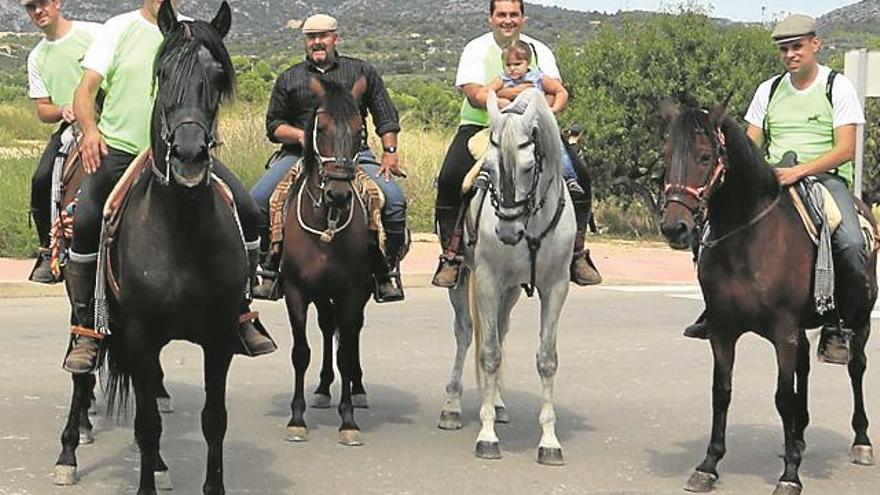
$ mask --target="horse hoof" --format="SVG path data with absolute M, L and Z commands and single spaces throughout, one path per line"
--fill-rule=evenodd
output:
M 475 448 L 475 454 L 477 458 L 491 460 L 501 459 L 502 455 L 499 442 L 483 441 L 477 441 Z
M 537 462 L 540 464 L 550 466 L 561 466 L 565 465 L 562 450 L 561 448 L 557 448 L 539 447 L 537 457 Z
M 462 423 L 461 416 L 460 412 L 452 411 L 441 411 L 440 420 L 438 427 L 444 430 L 458 430 L 462 428 Z
M 505 407 L 495 406 L 495 422 L 498 423 L 505 423 L 505 424 L 510 422 L 510 417 Z
M 170 397 L 160 397 L 156 399 L 159 412 L 164 413 L 170 413 L 174 412 L 174 409 L 172 401 Z
M 328 395 L 318 394 L 314 394 L 312 402 L 311 407 L 318 409 L 326 409 L 331 407 L 331 397 Z
M 287 435 L 286 440 L 289 442 L 306 442 L 308 439 L 308 432 L 307 427 L 301 426 L 288 426 L 287 429 Z
M 94 437 L 92 429 L 86 429 L 84 428 L 79 430 L 79 445 L 86 445 L 94 443 Z
M 76 484 L 78 480 L 77 477 L 77 466 L 62 465 L 55 465 L 53 475 L 53 484 L 60 486 L 71 486 Z
M 362 446 L 363 442 L 361 438 L 361 434 L 359 430 L 341 430 L 339 433 L 339 443 L 346 446 Z
M 173 490 L 173 485 L 170 477 L 169 470 L 163 471 L 154 471 L 154 480 L 156 489 L 160 491 L 169 491 Z
M 356 408 L 369 409 L 368 399 L 367 401 L 367 396 L 364 392 L 364 394 L 352 394 L 351 398 L 353 407 Z
M 717 475 L 695 470 L 688 480 L 684 488 L 685 491 L 703 493 L 710 492 L 714 489 L 715 483 L 718 479 Z
M 874 459 L 872 446 L 868 445 L 854 445 L 851 452 L 853 463 L 864 466 L 869 466 L 874 465 Z
M 781 481 L 777 483 L 772 495 L 800 495 L 802 488 L 800 484 L 785 481 Z

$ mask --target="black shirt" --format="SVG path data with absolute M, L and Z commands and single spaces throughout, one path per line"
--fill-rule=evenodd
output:
M 287 124 L 303 130 L 307 127 L 307 120 L 320 101 L 310 88 L 310 83 L 312 76 L 331 81 L 349 90 L 362 75 L 366 78 L 367 88 L 360 101 L 361 114 L 365 121 L 368 110 L 371 114 L 376 127 L 376 133 L 380 136 L 388 132 L 400 132 L 398 113 L 376 69 L 370 64 L 362 60 L 339 55 L 328 69 L 322 72 L 309 58 L 293 66 L 278 76 L 273 89 L 266 117 L 266 126 L 268 137 L 272 142 L 279 142 L 273 133 L 280 125 Z M 296 153 L 301 153 L 302 149 L 300 144 L 284 144 L 283 149 Z M 366 147 L 366 130 L 362 145 Z

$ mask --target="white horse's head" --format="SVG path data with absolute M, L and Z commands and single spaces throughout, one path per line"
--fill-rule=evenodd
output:
M 528 89 L 520 94 L 512 103 L 503 109 L 499 109 L 496 94 L 490 91 L 487 103 L 491 129 L 491 145 L 485 160 L 491 171 L 498 202 L 496 214 L 499 220 L 496 230 L 499 239 L 506 244 L 515 245 L 523 238 L 527 224 L 551 181 L 558 181 L 561 175 L 561 146 L 557 123 L 542 93 L 536 89 Z

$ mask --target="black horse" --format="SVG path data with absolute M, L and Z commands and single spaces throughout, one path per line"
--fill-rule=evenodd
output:
M 187 340 L 203 347 L 206 401 L 202 414 L 202 430 L 208 446 L 206 479 L 202 490 L 207 494 L 223 494 L 223 442 L 227 425 L 225 402 L 226 379 L 233 352 L 241 344 L 238 340 L 239 307 L 248 281 L 248 263 L 243 237 L 232 206 L 217 190 L 217 180 L 211 174 L 216 165 L 211 154 L 219 102 L 234 93 L 234 68 L 222 40 L 231 26 L 231 7 L 224 1 L 212 21 L 178 21 L 171 2 L 162 2 L 157 21 L 165 39 L 155 62 L 157 90 L 151 125 L 153 168 L 133 184 L 109 258 L 118 290 L 108 295 L 114 331 L 108 338 L 107 360 L 109 371 L 108 408 L 124 403 L 131 384 L 135 394 L 135 436 L 141 452 L 139 494 L 156 494 L 155 473 L 168 470 L 159 453 L 161 421 L 156 401 L 160 351 L 171 340 Z
M 286 214 L 281 269 L 286 302 L 294 340 L 292 359 L 295 372 L 295 390 L 291 405 L 292 417 L 288 425 L 288 440 L 306 441 L 304 379 L 311 353 L 306 336 L 306 313 L 309 305 L 315 303 L 324 339 L 324 365 L 315 398 L 319 406 L 328 406 L 332 378 L 332 334 L 339 333 L 338 360 L 341 375 L 342 393 L 338 408 L 342 419 L 340 442 L 347 445 L 360 445 L 361 441 L 353 410 L 355 403 L 366 406 L 366 397 L 361 381 L 362 374 L 359 359 L 359 337 L 364 319 L 364 307 L 371 294 L 371 240 L 364 206 L 352 183 L 356 176 L 356 162 L 363 122 L 356 103 L 366 88 L 366 81 L 361 77 L 350 93 L 332 82 L 312 81 L 312 89 L 321 101 L 310 119 L 305 134 L 303 170 L 291 190 Z
M 778 379 L 775 403 L 783 423 L 785 443 L 784 470 L 773 494 L 795 495 L 803 489 L 797 472 L 805 449 L 804 432 L 809 422 L 807 392 L 810 363 L 809 342 L 803 329 L 819 326 L 811 289 L 817 252 L 789 196 L 743 129 L 720 109 L 710 113 L 692 105 L 680 110 L 671 106 L 664 111 L 670 123 L 665 152 L 667 166 L 662 231 L 672 248 L 689 249 L 705 217 L 710 227 L 709 239 L 704 240 L 698 263 L 698 275 L 707 308 L 707 321 L 714 360 L 712 433 L 705 460 L 697 467 L 684 489 L 703 492 L 712 490 L 718 477 L 717 464 L 725 454 L 726 423 L 732 388 L 732 370 L 737 339 L 749 330 L 772 342 L 777 356 Z M 877 293 L 875 272 L 876 254 L 872 252 L 869 264 L 870 290 L 859 296 L 863 302 L 842 310 L 843 319 L 854 331 L 849 369 L 854 401 L 852 424 L 855 433 L 852 454 L 856 464 L 869 464 L 874 462 L 863 398 L 862 380 L 866 367 L 865 345 L 870 333 L 870 315 Z M 863 214 L 874 224 L 870 211 L 860 205 Z

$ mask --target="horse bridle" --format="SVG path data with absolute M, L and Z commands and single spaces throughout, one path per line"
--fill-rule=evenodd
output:
M 209 185 L 212 176 L 214 164 L 213 155 L 209 152 L 218 146 L 215 136 L 216 120 L 216 113 L 211 122 L 210 128 L 203 122 L 192 117 L 188 117 L 176 122 L 173 127 L 170 125 L 166 110 L 166 106 L 157 101 L 159 105 L 160 133 L 160 138 L 166 149 L 164 160 L 164 172 L 156 166 L 156 159 L 152 160 L 152 172 L 162 186 L 168 186 L 171 181 L 171 171 L 170 160 L 174 135 L 178 129 L 185 125 L 195 125 L 203 129 L 209 160 L 208 169 L 202 185 Z M 187 39 L 192 39 L 191 29 L 187 23 L 182 24 Z M 177 63 L 185 51 L 181 49 L 176 56 L 177 60 L 166 63 Z M 178 100 L 183 96 L 179 95 Z
M 316 197 L 308 186 L 308 180 L 304 181 L 297 196 L 297 216 L 301 227 L 306 231 L 320 236 L 321 242 L 330 243 L 336 234 L 346 229 L 350 224 L 353 218 L 355 197 L 359 201 L 363 201 L 353 188 L 349 206 L 349 214 L 344 223 L 340 226 L 340 208 L 336 208 L 332 204 L 328 207 L 327 218 L 327 228 L 322 231 L 306 225 L 302 217 L 302 194 L 304 189 L 315 208 L 323 207 L 329 181 L 352 182 L 356 176 L 356 166 L 360 157 L 359 151 L 351 158 L 346 158 L 346 163 L 339 167 L 337 157 L 330 157 L 322 155 L 317 145 L 318 119 L 323 110 L 318 108 L 315 115 L 311 143 L 312 149 L 318 161 L 318 174 L 320 181 L 317 188 L 321 191 Z M 327 167 L 331 163 L 336 166 L 328 171 Z
M 714 130 L 714 139 L 712 140 L 714 168 L 707 173 L 702 186 L 694 188 L 683 183 L 666 182 L 664 188 L 664 205 L 671 203 L 678 203 L 685 207 L 693 216 L 697 224 L 701 226 L 706 217 L 709 200 L 714 192 L 724 181 L 727 169 L 727 154 L 725 136 L 719 127 Z M 682 182 L 686 173 L 682 170 L 681 177 Z M 711 136 L 704 128 L 703 130 L 706 135 Z

